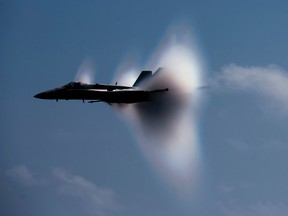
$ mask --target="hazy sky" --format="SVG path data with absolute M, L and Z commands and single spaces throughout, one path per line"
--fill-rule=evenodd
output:
M 29 0 L 25 1 L 1 0 L 0 5 L 0 117 L 0 215 L 54 216 L 61 215 L 140 216 L 153 215 L 254 216 L 287 215 L 288 209 L 288 174 L 287 170 L 288 138 L 288 79 L 287 42 L 288 34 L 287 23 L 288 17 L 286 1 L 187 1 L 183 0 L 159 1 L 118 0 L 52 1 Z M 198 134 L 201 163 L 196 193 L 185 197 L 165 181 L 157 169 L 151 164 L 139 145 L 133 131 L 114 108 L 104 103 L 90 104 L 79 101 L 44 101 L 33 98 L 35 94 L 47 89 L 59 86 L 73 80 L 81 63 L 88 58 L 94 63 L 96 82 L 110 83 L 124 59 L 131 57 L 141 66 L 145 66 L 169 29 L 181 22 L 192 32 L 205 65 L 205 83 L 208 87 L 203 89 L 203 100 L 196 125 L 197 131 L 190 131 Z

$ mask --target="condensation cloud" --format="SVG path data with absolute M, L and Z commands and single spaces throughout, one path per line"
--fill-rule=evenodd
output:
M 158 89 L 169 88 L 168 94 L 163 95 L 152 102 L 121 106 L 120 112 L 127 120 L 140 144 L 140 148 L 153 166 L 169 184 L 181 191 L 191 191 L 199 180 L 201 160 L 201 154 L 198 141 L 197 112 L 199 103 L 200 93 L 199 87 L 203 86 L 203 66 L 191 33 L 185 28 L 177 28 L 170 29 L 146 65 L 141 68 L 144 70 L 152 70 L 154 73 L 157 69 L 161 68 L 153 77 L 142 85 L 141 88 L 153 90 Z M 140 66 L 136 66 L 130 63 L 125 63 L 120 67 L 122 76 L 119 82 L 131 85 L 139 73 Z M 138 74 L 135 73 L 138 68 Z
M 80 66 L 77 72 L 74 80 L 77 81 L 89 84 L 92 84 L 94 80 L 95 71 L 91 60 L 85 60 Z

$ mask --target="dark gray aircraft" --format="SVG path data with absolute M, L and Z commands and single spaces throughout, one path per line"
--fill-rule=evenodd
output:
M 33 96 L 38 99 L 61 100 L 82 100 L 83 102 L 87 99 L 89 103 L 100 102 L 105 102 L 109 104 L 118 103 L 127 103 L 125 104 L 133 103 L 148 102 L 152 100 L 158 96 L 168 91 L 168 88 L 152 89 L 141 89 L 140 84 L 144 81 L 153 77 L 160 69 L 158 69 L 152 76 L 152 71 L 142 71 L 133 85 L 134 86 L 123 86 L 115 84 L 116 85 L 100 84 L 89 84 L 78 82 L 71 82 L 61 87 L 42 92 Z

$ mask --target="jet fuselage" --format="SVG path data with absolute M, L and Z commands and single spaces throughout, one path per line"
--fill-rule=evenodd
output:
M 135 87 L 123 86 L 112 85 L 98 84 L 88 84 L 77 82 L 71 82 L 61 87 L 53 89 L 39 93 L 34 96 L 35 98 L 44 99 L 57 100 L 55 101 L 62 100 L 84 100 L 89 100 L 89 102 L 96 102 L 119 103 L 135 103 L 146 102 L 152 100 L 157 94 L 162 93 L 169 90 L 167 89 L 151 90 L 141 90 Z

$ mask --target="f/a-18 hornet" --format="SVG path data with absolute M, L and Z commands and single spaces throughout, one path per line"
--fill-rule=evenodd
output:
M 152 89 L 141 89 L 140 84 L 147 80 L 155 76 L 161 69 L 160 67 L 153 75 L 151 71 L 142 71 L 136 80 L 133 86 L 125 86 L 114 84 L 116 85 L 106 84 L 89 84 L 78 82 L 71 82 L 61 87 L 42 92 L 33 96 L 36 98 L 42 99 L 57 100 L 82 100 L 83 102 L 87 99 L 89 103 L 100 102 L 105 102 L 109 104 L 118 103 L 127 103 L 125 104 L 133 103 L 148 102 L 152 100 L 156 97 L 168 91 L 168 88 Z

